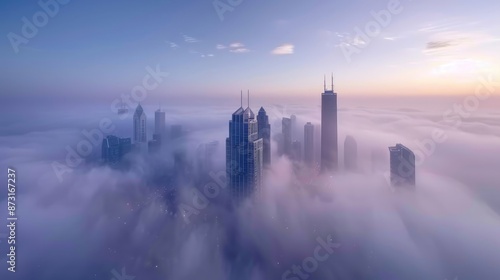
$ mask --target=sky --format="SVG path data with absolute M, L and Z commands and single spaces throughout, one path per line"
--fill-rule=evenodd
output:
M 13 36 L 23 36 L 23 16 L 31 23 L 43 7 L 36 1 L 23 1 L 0 2 L 0 31 L 4 36 L 0 44 L 0 96 L 14 105 L 30 98 L 37 101 L 55 102 L 59 100 L 110 100 L 140 83 L 146 73 L 146 67 L 158 67 L 169 75 L 154 92 L 163 99 L 187 103 L 192 99 L 217 100 L 231 98 L 238 102 L 240 90 L 249 90 L 255 98 L 317 98 L 323 87 L 323 76 L 334 72 L 336 91 L 346 96 L 400 96 L 471 95 L 481 76 L 500 74 L 500 24 L 497 13 L 500 8 L 499 1 L 409 1 L 370 1 L 366 0 L 344 1 L 225 1 L 161 1 L 157 0 L 135 1 L 65 1 L 57 2 L 58 9 L 44 24 L 43 15 L 36 20 L 41 24 L 34 36 L 16 41 Z M 362 30 L 365 35 L 359 35 L 356 30 Z

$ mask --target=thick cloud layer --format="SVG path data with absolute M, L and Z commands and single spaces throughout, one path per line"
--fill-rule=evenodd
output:
M 345 136 L 350 134 L 357 140 L 360 172 L 320 176 L 274 154 L 272 167 L 267 171 L 261 199 L 237 205 L 227 204 L 224 182 L 224 140 L 232 108 L 202 108 L 179 110 L 167 120 L 168 124 L 181 123 L 188 132 L 182 142 L 173 144 L 164 153 L 150 157 L 131 156 L 132 168 L 125 172 L 94 164 L 101 147 L 96 147 L 86 161 L 62 175 L 60 182 L 53 168 L 54 160 L 64 164 L 67 153 L 66 146 L 75 147 L 83 138 L 81 131 L 96 128 L 104 113 L 66 122 L 54 114 L 30 122 L 20 119 L 4 126 L 0 139 L 0 165 L 5 171 L 8 166 L 16 168 L 18 177 L 18 261 L 16 275 L 1 269 L 2 279 L 126 279 L 125 274 L 139 279 L 468 279 L 499 279 L 500 239 L 500 126 L 498 113 L 475 111 L 466 117 L 443 118 L 443 112 L 401 109 L 349 108 L 339 110 L 339 146 L 341 163 Z M 414 192 L 392 189 L 386 180 L 389 163 L 387 147 L 401 142 L 417 153 L 417 185 Z M 273 133 L 278 132 L 281 117 L 296 113 L 300 129 L 307 120 L 319 124 L 319 108 L 286 107 L 274 105 L 266 108 L 273 124 Z M 196 170 L 196 150 L 198 144 L 218 139 L 219 144 L 209 176 Z M 112 118 L 118 136 L 131 135 L 131 121 Z M 181 170 L 175 168 L 173 156 L 178 146 L 183 146 L 186 159 Z M 0 209 L 7 209 L 6 192 L 1 192 Z M 440 144 L 432 140 L 436 129 L 442 132 Z M 6 222 L 6 210 L 1 210 L 0 219 Z M 0 248 L 4 253 L 8 249 L 2 241 Z M 147 109 L 151 121 L 154 112 Z

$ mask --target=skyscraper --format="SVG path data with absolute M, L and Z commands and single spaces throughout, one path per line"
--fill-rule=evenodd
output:
M 299 132 L 297 128 L 297 119 L 296 115 L 292 114 L 290 117 L 291 123 L 291 130 L 292 142 L 298 139 L 299 139 Z
M 234 198 L 239 199 L 243 199 L 249 196 L 255 191 L 259 191 L 262 182 L 263 164 L 263 140 L 258 137 L 258 123 L 252 110 L 248 107 L 244 110 L 242 106 L 232 114 L 232 118 L 229 123 L 229 136 L 226 140 L 226 171 L 231 192 Z
M 153 134 L 153 138 L 152 140 L 148 142 L 148 152 L 151 154 L 156 154 L 160 152 L 161 152 L 162 139 L 160 134 L 155 134 L 157 133 Z
M 292 151 L 292 123 L 291 118 L 287 118 L 283 117 L 282 120 L 282 127 L 283 147 L 283 154 L 289 156 L 287 157 L 291 157 Z
M 166 130 L 165 123 L 165 112 L 160 109 L 162 108 L 160 108 L 156 111 L 155 112 L 155 129 L 154 133 L 157 135 L 159 135 L 161 140 L 166 140 L 164 139 L 165 133 L 165 128 Z
M 332 77 L 332 86 L 331 90 L 326 90 L 326 79 L 324 83 L 324 93 L 322 94 L 321 109 L 321 171 L 326 172 L 336 171 L 338 168 L 338 160 L 337 125 L 337 93 L 334 92 L 333 79 L 333 74 Z
M 397 146 L 389 147 L 390 155 L 390 178 L 392 186 L 401 186 L 414 187 L 416 182 L 415 177 L 415 156 L 413 152 L 408 148 L 400 144 L 395 144 Z
M 139 104 L 136 109 L 134 115 L 133 120 L 134 142 L 137 143 L 147 143 L 147 119 L 143 109 L 141 105 Z
M 113 135 L 109 135 L 103 139 L 101 148 L 102 152 L 102 158 L 104 162 L 113 165 L 119 163 L 126 154 L 131 151 L 131 138 L 119 138 Z
M 304 160 L 306 164 L 310 166 L 313 164 L 314 160 L 314 125 L 310 122 L 308 122 L 304 127 Z
M 258 137 L 263 139 L 263 162 L 264 166 L 269 166 L 271 162 L 271 143 L 270 139 L 271 133 L 271 125 L 270 125 L 268 116 L 265 110 L 262 106 L 259 111 L 257 116 L 258 128 Z
M 357 144 L 355 140 L 352 136 L 348 135 L 345 140 L 344 145 L 344 166 L 346 170 L 351 171 L 356 171 L 357 169 Z

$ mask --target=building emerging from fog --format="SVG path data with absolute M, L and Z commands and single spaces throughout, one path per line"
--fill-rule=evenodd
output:
M 304 129 L 304 161 L 309 167 L 313 165 L 314 159 L 314 125 L 310 122 L 309 122 L 305 124 Z
M 147 143 L 147 119 L 143 109 L 141 105 L 139 104 L 136 109 L 133 118 L 133 124 L 134 142 L 137 143 Z
M 415 177 L 415 156 L 413 152 L 409 149 L 401 144 L 395 145 L 397 146 L 389 147 L 390 155 L 390 175 L 391 185 L 396 186 L 413 186 L 414 188 L 416 182 Z
M 226 171 L 228 179 L 228 183 L 233 197 L 237 199 L 242 199 L 248 197 L 255 191 L 259 191 L 262 182 L 263 166 L 263 141 L 258 134 L 258 122 L 249 106 L 244 110 L 242 106 L 232 114 L 232 118 L 229 123 L 229 136 L 226 140 Z
M 131 138 L 120 138 L 110 135 L 103 139 L 102 144 L 102 160 L 106 163 L 113 165 L 118 164 L 126 154 L 130 152 L 132 148 Z
M 352 136 L 348 135 L 345 140 L 344 145 L 344 166 L 346 170 L 351 171 L 356 171 L 357 169 L 357 156 L 358 158 L 357 144 L 355 140 Z
M 257 119 L 258 125 L 258 137 L 263 139 L 263 162 L 264 166 L 269 166 L 271 162 L 271 127 L 269 121 L 268 115 L 267 115 L 265 110 L 262 106 L 258 113 Z
M 332 75 L 332 86 L 331 90 L 326 90 L 326 79 L 324 83 L 324 93 L 322 94 L 321 105 L 321 171 L 326 172 L 336 171 L 338 168 L 338 160 L 337 125 L 337 94 L 334 92 L 333 79 Z
M 155 129 L 154 134 L 158 135 L 160 140 L 166 140 L 165 137 L 165 132 L 166 128 L 165 123 L 165 112 L 160 109 L 162 108 L 160 108 L 156 111 L 155 112 Z
M 291 118 L 282 117 L 282 125 L 283 149 L 283 154 L 291 158 L 292 154 L 292 122 Z

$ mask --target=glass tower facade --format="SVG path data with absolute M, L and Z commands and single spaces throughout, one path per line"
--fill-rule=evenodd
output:
M 254 192 L 259 191 L 262 183 L 263 163 L 263 141 L 258 134 L 258 122 L 254 114 L 250 108 L 244 110 L 241 106 L 237 111 L 232 114 L 232 118 L 229 124 L 229 136 L 226 140 L 226 170 L 229 186 L 233 197 L 237 199 L 243 199 L 250 196 Z

